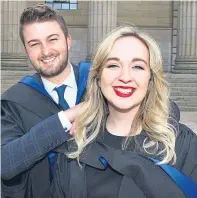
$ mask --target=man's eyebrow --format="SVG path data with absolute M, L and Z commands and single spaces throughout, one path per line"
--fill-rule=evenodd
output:
M 29 45 L 31 42 L 38 42 L 40 40 L 38 39 L 33 39 L 29 41 L 28 42 Z M 58 36 L 59 38 L 59 35 L 57 34 L 52 34 L 48 36 L 47 35 L 47 39 L 48 39 L 54 36 Z
M 59 36 L 58 34 L 54 34 L 47 36 L 47 40 L 48 39 L 51 37 L 56 36 L 60 37 Z
M 28 42 L 29 45 L 31 42 L 38 42 L 40 40 L 36 39 L 33 39 L 29 41 Z

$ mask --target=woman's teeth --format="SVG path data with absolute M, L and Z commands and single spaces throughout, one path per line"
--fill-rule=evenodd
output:
M 116 90 L 122 93 L 130 93 L 134 90 L 130 88 L 131 89 L 125 89 L 119 88 L 115 88 Z

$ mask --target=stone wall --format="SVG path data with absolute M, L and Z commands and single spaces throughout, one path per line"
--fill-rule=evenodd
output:
M 23 45 L 22 44 L 19 37 L 19 24 L 20 16 L 23 10 L 26 6 L 26 3 L 22 1 L 4 1 L 2 2 L 1 3 L 1 50 L 2 54 L 8 55 L 12 54 L 19 55 L 24 55 Z
M 153 27 L 167 27 L 167 28 L 171 27 L 172 23 L 172 2 L 168 1 L 151 1 L 153 2 L 147 1 L 118 1 L 117 10 L 117 18 L 118 24 L 124 23 L 125 22 L 129 22 L 138 26 Z
M 61 10 L 59 11 L 63 16 L 68 26 L 74 26 L 87 27 L 88 25 L 88 2 L 86 1 L 79 1 L 78 4 L 78 10 L 67 10 L 65 11 Z
M 72 36 L 72 45 L 71 50 L 69 56 L 72 63 L 77 64 L 81 61 L 86 59 L 87 53 L 87 33 L 88 29 L 87 28 L 79 27 L 68 27 L 69 34 Z
M 153 37 L 157 42 L 161 50 L 163 60 L 164 70 L 164 71 L 169 72 L 171 71 L 171 39 L 171 35 L 172 31 L 171 28 L 140 28 L 142 29 Z

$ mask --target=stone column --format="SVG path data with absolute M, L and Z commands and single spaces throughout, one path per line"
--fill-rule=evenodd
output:
M 89 59 L 90 60 L 92 55 L 94 52 L 96 48 L 98 43 L 100 42 L 104 35 L 105 35 L 109 32 L 116 27 L 117 23 L 117 2 L 115 1 L 99 1 L 93 0 L 89 2 L 89 12 L 88 31 L 88 55 L 87 59 Z
M 1 4 L 1 11 L 2 15 L 1 21 L 2 27 L 1 44 L 2 42 L 1 53 L 2 58 L 1 61 L 2 65 L 2 69 L 11 70 L 22 70 L 27 69 L 27 63 L 25 54 L 23 48 L 23 46 L 20 40 L 19 33 L 19 24 L 20 16 L 22 12 L 26 7 L 26 2 L 22 0 L 20 1 L 2 1 Z
M 178 73 L 197 73 L 197 2 L 195 1 L 181 1 L 180 3 L 179 1 L 178 14 L 178 27 L 177 48 L 177 52 L 175 62 L 175 66 L 173 70 L 173 72 Z

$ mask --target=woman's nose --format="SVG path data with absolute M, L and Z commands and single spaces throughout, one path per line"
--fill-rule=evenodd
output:
M 130 69 L 125 69 L 123 68 L 120 74 L 119 79 L 121 81 L 125 83 L 128 83 L 132 81 L 132 78 L 131 71 L 128 70 Z

